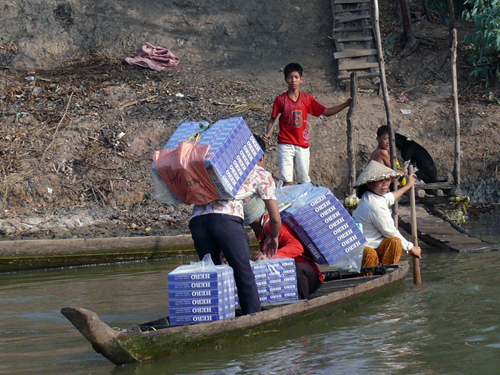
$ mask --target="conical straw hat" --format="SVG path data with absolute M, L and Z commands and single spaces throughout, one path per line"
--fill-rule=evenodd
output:
M 384 180 L 386 179 L 399 177 L 403 175 L 402 173 L 394 171 L 393 169 L 389 168 L 382 164 L 376 161 L 372 160 L 368 164 L 359 176 L 356 182 L 353 187 L 357 187 L 365 184 L 370 182 Z

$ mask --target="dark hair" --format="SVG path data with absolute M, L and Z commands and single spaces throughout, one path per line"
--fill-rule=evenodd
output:
M 253 134 L 254 137 L 265 154 L 266 150 L 266 142 L 259 136 L 255 134 Z
M 363 184 L 357 187 L 356 188 L 356 196 L 360 199 L 362 198 L 363 194 L 369 190 L 367 184 Z
M 385 125 L 381 126 L 380 126 L 377 131 L 377 137 L 380 137 L 385 134 L 389 134 L 389 126 Z
M 285 80 L 291 72 L 298 72 L 300 76 L 301 77 L 302 77 L 303 71 L 303 69 L 301 65 L 297 63 L 290 63 L 284 68 L 284 72 Z

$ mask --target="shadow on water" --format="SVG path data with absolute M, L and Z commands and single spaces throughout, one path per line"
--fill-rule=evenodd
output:
M 181 263 L 161 261 L 78 268 L 32 273 L 0 275 L 0 374 L 111 374 L 115 375 L 200 374 L 327 374 L 500 374 L 500 299 L 497 292 L 500 267 L 500 252 L 460 254 L 423 247 L 424 257 L 421 262 L 422 286 L 413 285 L 410 274 L 406 280 L 390 290 L 328 310 L 321 319 L 303 322 L 295 326 L 269 330 L 265 335 L 247 335 L 235 344 L 135 365 L 115 366 L 93 351 L 90 345 L 60 313 L 62 307 L 71 305 L 88 308 L 98 313 L 102 320 L 113 327 L 126 327 L 166 315 L 167 305 L 167 273 Z M 493 235 L 500 237 L 498 229 Z

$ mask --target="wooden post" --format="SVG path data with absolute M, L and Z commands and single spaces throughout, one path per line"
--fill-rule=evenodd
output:
M 408 35 L 412 34 L 412 27 L 409 7 L 408 0 L 400 0 L 400 3 L 402 14 L 404 31 L 405 37 L 408 41 Z
M 450 37 L 452 37 L 453 31 L 455 29 L 454 24 L 454 19 L 455 15 L 454 6 L 453 0 L 448 0 L 447 3 L 448 1 L 449 20 L 449 25 Z
M 429 21 L 429 12 L 426 4 L 426 0 L 422 0 L 422 4 L 424 15 L 425 16 L 427 21 Z
M 417 48 L 419 44 L 413 33 L 409 5 L 408 0 L 400 0 L 400 4 L 401 8 L 403 21 L 404 33 L 403 32 L 404 38 L 405 46 L 404 50 L 400 53 L 399 58 L 400 61 L 414 52 Z
M 378 59 L 383 96 L 387 119 L 387 125 L 389 128 L 390 148 L 391 164 L 392 169 L 396 170 L 397 168 L 396 150 L 395 143 L 394 130 L 392 126 L 390 112 L 390 108 L 385 71 L 385 66 L 383 58 L 383 54 L 379 21 L 379 15 L 378 0 L 373 0 L 374 10 L 374 28 L 378 54 Z M 398 227 L 398 204 L 397 200 L 393 206 L 393 216 L 396 227 Z M 393 185 L 395 191 L 397 188 L 398 182 L 396 179 Z
M 267 133 L 267 135 L 270 139 L 274 131 L 275 127 L 275 126 L 278 121 L 275 121 L 272 125 L 268 132 Z M 267 129 L 265 130 L 266 132 L 267 130 Z
M 460 170 L 460 123 L 458 103 L 457 76 L 456 66 L 457 48 L 457 30 L 453 28 L 452 50 L 451 48 L 452 54 L 451 65 L 452 71 L 452 86 L 453 108 L 454 112 L 455 132 L 455 154 L 453 176 L 455 185 L 457 186 L 458 190 L 460 190 L 461 181 Z
M 411 221 L 412 241 L 415 246 L 418 246 L 418 236 L 416 216 L 415 195 L 415 189 L 412 185 L 410 192 Z M 414 284 L 421 284 L 420 267 L 419 258 L 414 256 L 413 257 L 413 278 Z M 409 167 L 409 176 L 413 175 L 413 167 L 411 164 Z
M 354 113 L 357 102 L 357 85 L 358 85 L 356 72 L 352 72 L 350 76 L 351 96 L 351 104 L 347 114 L 347 147 L 348 169 L 348 182 L 347 193 L 350 197 L 353 193 L 353 186 L 356 180 L 356 173 L 355 158 L 353 142 L 352 117 Z

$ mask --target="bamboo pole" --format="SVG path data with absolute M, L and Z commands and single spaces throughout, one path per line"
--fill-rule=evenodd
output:
M 378 0 L 373 0 L 374 12 L 374 25 L 375 37 L 377 45 L 378 55 L 378 59 L 383 96 L 387 119 L 387 126 L 389 127 L 390 147 L 391 165 L 392 169 L 397 170 L 397 165 L 396 152 L 394 131 L 391 120 L 390 111 L 390 106 L 387 85 L 385 71 L 385 64 L 383 58 L 383 54 L 381 36 L 379 22 L 379 13 Z M 393 206 L 393 216 L 396 227 L 398 227 L 398 204 L 397 200 Z M 397 188 L 398 182 L 396 179 L 392 184 L 395 191 Z
M 347 115 L 347 147 L 348 169 L 348 185 L 347 189 L 348 197 L 352 195 L 354 190 L 353 186 L 356 180 L 356 175 L 355 156 L 353 142 L 352 117 L 354 113 L 357 102 L 357 85 L 358 85 L 356 72 L 352 72 L 350 76 L 351 102 Z
M 418 236 L 416 216 L 415 195 L 415 189 L 413 184 L 410 191 L 410 197 L 411 219 L 411 223 L 412 241 L 414 246 L 418 246 Z M 415 285 L 421 284 L 420 265 L 419 258 L 414 256 L 413 257 L 413 281 Z M 409 176 L 413 175 L 413 167 L 411 164 L 409 167 Z
M 452 57 L 451 61 L 452 75 L 452 88 L 453 108 L 454 112 L 455 134 L 455 154 L 453 176 L 455 185 L 457 186 L 458 190 L 460 190 L 461 179 L 460 172 L 460 123 L 458 103 L 457 76 L 456 64 L 457 52 L 457 30 L 453 29 L 452 33 L 453 37 L 452 42 Z

